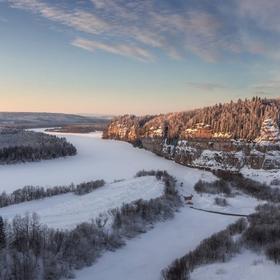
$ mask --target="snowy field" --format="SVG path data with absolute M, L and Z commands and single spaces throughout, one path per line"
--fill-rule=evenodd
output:
M 224 263 L 217 263 L 209 265 L 203 266 L 195 270 L 191 275 L 191 280 L 230 280 L 234 279 L 245 280 L 265 280 L 263 279 L 272 280 L 279 280 L 280 276 L 280 266 L 275 264 L 267 259 L 264 255 L 258 255 L 250 251 L 245 251 L 241 254 L 236 256 L 228 262 Z
M 202 209 L 229 213 L 233 213 L 237 214 L 246 215 L 251 214 L 255 212 L 255 207 L 266 202 L 257 200 L 257 199 L 244 194 L 236 195 L 233 197 L 229 197 L 218 195 L 204 194 L 202 195 L 196 195 L 194 198 L 194 203 L 195 207 L 200 208 L 204 208 Z M 220 206 L 215 204 L 215 198 L 218 197 L 225 198 L 229 205 L 225 206 Z
M 258 181 L 262 183 L 265 183 L 269 185 L 273 180 L 278 179 L 280 178 L 280 170 L 258 170 L 246 168 L 242 168 L 241 172 L 244 176 L 253 180 Z M 280 189 L 280 186 L 272 186 L 275 187 L 279 187 Z
M 111 182 L 117 179 L 124 179 L 131 178 L 140 170 L 144 169 L 148 170 L 153 169 L 167 170 L 171 174 L 183 182 L 187 192 L 192 192 L 193 185 L 200 179 L 212 179 L 215 177 L 210 173 L 195 169 L 185 167 L 157 156 L 152 153 L 142 149 L 138 149 L 127 143 L 118 141 L 101 139 L 101 133 L 94 133 L 90 134 L 61 134 L 70 142 L 76 146 L 78 153 L 76 156 L 38 162 L 1 166 L 0 169 L 0 192 L 5 191 L 8 193 L 18 188 L 28 185 L 50 186 L 61 185 L 67 185 L 71 183 L 79 183 L 92 180 L 103 179 L 107 182 Z
M 107 184 L 103 187 L 99 188 L 88 194 L 80 196 L 70 193 L 33 201 L 12 205 L 8 207 L 0 208 L 0 216 L 11 220 L 16 214 L 21 215 L 25 213 L 30 213 L 35 212 L 40 216 L 40 220 L 42 223 L 54 228 L 65 228 L 70 229 L 82 222 L 88 221 L 111 209 L 119 207 L 124 203 L 129 203 L 141 198 L 147 200 L 158 197 L 163 194 L 164 186 L 163 182 L 159 181 L 154 176 L 146 176 L 115 183 Z

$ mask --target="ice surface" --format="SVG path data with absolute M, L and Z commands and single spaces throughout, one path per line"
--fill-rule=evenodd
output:
M 38 162 L 10 165 L 0 167 L 0 192 L 5 191 L 9 193 L 18 188 L 28 185 L 50 186 L 59 185 L 67 185 L 71 183 L 80 183 L 83 181 L 87 181 L 99 179 L 103 179 L 108 182 L 118 179 L 132 178 L 138 171 L 144 169 L 148 170 L 153 169 L 167 170 L 171 174 L 177 177 L 192 193 L 192 188 L 195 182 L 202 178 L 214 179 L 214 177 L 211 173 L 182 166 L 173 162 L 157 156 L 151 152 L 136 148 L 127 143 L 113 140 L 105 140 L 101 139 L 101 133 L 93 133 L 89 134 L 62 134 L 67 140 L 75 145 L 78 151 L 76 156 Z

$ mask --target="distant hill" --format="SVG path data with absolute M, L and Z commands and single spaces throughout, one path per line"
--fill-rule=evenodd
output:
M 107 118 L 98 117 L 82 116 L 73 114 L 51 113 L 43 113 L 21 112 L 0 112 L 0 126 L 23 128 L 49 127 L 61 126 L 77 124 L 96 124 L 105 126 L 108 122 Z

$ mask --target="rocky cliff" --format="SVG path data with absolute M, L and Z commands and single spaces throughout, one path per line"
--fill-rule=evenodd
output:
M 181 164 L 194 167 L 208 169 L 218 169 L 238 171 L 245 166 L 255 169 L 280 169 L 280 140 L 279 123 L 277 117 L 278 112 L 270 115 L 269 114 L 263 115 L 261 124 L 256 125 L 254 132 L 247 131 L 247 135 L 255 135 L 255 139 L 232 137 L 240 132 L 226 130 L 219 130 L 208 123 L 191 121 L 186 119 L 186 115 L 190 115 L 193 113 L 176 113 L 165 115 L 139 117 L 128 115 L 116 118 L 108 125 L 103 134 L 104 138 L 116 139 L 129 142 L 137 146 L 142 147 L 159 155 L 175 161 Z M 241 131 L 244 126 L 254 126 L 243 121 L 240 126 L 236 126 L 236 131 Z M 196 114 L 194 113 L 193 118 L 196 119 Z M 245 118 L 250 122 L 250 117 Z

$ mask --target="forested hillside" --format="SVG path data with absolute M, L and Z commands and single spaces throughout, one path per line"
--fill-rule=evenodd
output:
M 115 138 L 128 138 L 135 139 L 148 136 L 155 137 L 161 137 L 165 136 L 171 139 L 205 138 L 227 138 L 234 139 L 255 140 L 260 136 L 263 123 L 268 119 L 272 121 L 268 122 L 275 130 L 279 129 L 280 110 L 280 99 L 263 99 L 255 97 L 250 100 L 247 99 L 223 104 L 217 104 L 212 106 L 185 112 L 173 113 L 151 116 L 139 117 L 128 115 L 114 119 L 104 133 L 104 137 Z

